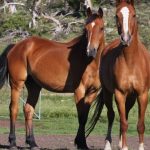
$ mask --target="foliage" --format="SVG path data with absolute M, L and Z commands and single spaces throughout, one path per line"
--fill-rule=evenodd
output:
M 67 0 L 69 5 L 70 6 L 75 10 L 79 10 L 80 8 L 80 0 Z
M 6 33 L 9 29 L 9 33 L 10 32 L 16 29 L 17 30 L 21 29 L 23 30 L 27 30 L 28 26 L 29 19 L 28 15 L 24 12 L 19 12 L 13 15 L 6 14 L 1 18 L 0 19 L 0 25 L 1 23 L 0 30 L 0 36 L 5 36 L 3 35 L 8 33 Z
M 39 15 L 36 19 L 38 26 L 35 28 L 29 28 L 29 23 L 31 20 L 32 16 L 31 9 L 32 9 L 35 2 L 35 0 L 27 0 L 26 2 L 22 0 L 21 2 L 25 4 L 25 6 L 21 7 L 17 6 L 17 9 L 18 13 L 12 15 L 4 13 L 4 12 L 1 13 L 0 22 L 1 26 L 0 27 L 0 37 L 4 37 L 5 35 L 9 36 L 9 33 L 14 31 L 15 30 L 21 29 L 22 31 L 26 31 L 31 35 L 36 35 L 40 36 L 57 40 L 64 41 L 67 39 L 77 35 L 81 33 L 83 28 L 83 23 L 82 25 L 77 23 L 72 25 L 68 28 L 68 24 L 71 22 L 74 22 L 85 19 L 85 15 L 84 17 L 81 12 L 78 19 L 77 16 L 71 15 L 63 16 L 63 12 L 71 14 L 71 12 L 66 12 L 69 11 L 65 3 L 68 3 L 70 7 L 69 9 L 71 9 L 75 10 L 76 6 L 73 5 L 79 5 L 79 2 L 84 2 L 77 0 L 66 0 L 68 1 L 60 0 L 52 0 L 50 1 L 46 0 L 42 0 L 38 10 L 40 11 Z M 113 41 L 111 40 L 115 38 L 116 38 L 118 34 L 117 34 L 115 22 L 114 17 L 115 12 L 115 8 L 112 6 L 110 6 L 110 0 L 92 0 L 94 7 L 99 7 L 100 2 L 104 2 L 102 6 L 104 10 L 104 15 L 106 30 L 106 38 L 107 42 Z M 150 32 L 149 28 L 150 24 L 150 20 L 149 16 L 150 12 L 146 4 L 147 0 L 141 0 L 141 4 L 136 8 L 137 10 L 141 38 L 148 48 L 150 49 L 149 38 L 149 34 L 144 34 Z M 54 35 L 57 24 L 55 23 L 51 20 L 46 19 L 40 16 L 40 12 L 48 14 L 47 15 L 51 16 L 51 15 L 60 22 L 63 28 L 61 29 L 64 29 L 55 36 L 56 35 Z M 142 9 L 144 11 L 138 11 Z M 19 40 L 23 38 L 21 36 Z

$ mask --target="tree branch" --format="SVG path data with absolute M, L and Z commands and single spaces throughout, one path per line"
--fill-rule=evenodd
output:
M 25 4 L 21 3 L 5 3 L 4 6 L 0 7 L 0 10 L 5 9 L 7 7 L 9 7 L 9 5 L 18 5 L 25 6 Z
M 53 21 L 57 26 L 56 26 L 54 35 L 55 35 L 63 31 L 63 25 L 60 23 L 61 22 L 52 16 L 50 16 L 42 14 L 42 17 L 49 20 Z

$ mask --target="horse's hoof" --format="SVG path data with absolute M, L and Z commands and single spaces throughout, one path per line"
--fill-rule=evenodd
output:
M 41 149 L 37 146 L 35 147 L 31 147 L 30 150 L 39 150 Z
M 77 145 L 75 145 L 78 150 L 91 150 L 86 146 L 88 145 L 75 144 Z
M 109 141 L 107 140 L 106 139 L 105 144 L 104 150 L 112 150 L 111 147 L 111 145 Z
M 74 144 L 78 150 L 89 150 L 88 145 L 87 147 L 86 140 L 83 138 L 84 139 L 80 138 L 75 138 Z
M 13 146 L 8 149 L 10 150 L 18 150 L 17 146 Z
M 91 150 L 87 147 L 78 147 L 77 145 L 77 149 L 80 150 Z
M 124 147 L 119 150 L 128 150 L 128 147 Z
M 144 150 L 144 143 L 140 143 L 142 144 L 139 144 L 139 149 L 137 150 Z

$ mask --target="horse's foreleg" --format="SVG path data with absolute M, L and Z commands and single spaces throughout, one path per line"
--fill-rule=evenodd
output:
M 104 150 L 111 150 L 111 145 L 112 139 L 111 135 L 113 123 L 115 116 L 114 109 L 113 111 L 113 106 L 112 101 L 113 103 L 113 97 L 112 99 L 113 94 L 109 92 L 105 89 L 103 87 L 102 91 L 103 89 L 103 96 L 105 104 L 107 108 L 108 125 L 107 134 L 105 141 L 105 146 Z
M 145 117 L 145 112 L 147 107 L 148 101 L 148 93 L 146 90 L 145 92 L 138 96 L 138 99 L 139 113 L 138 112 L 139 116 L 137 127 L 138 132 L 139 136 L 139 150 L 144 150 L 144 137 L 145 125 L 144 121 Z
M 116 100 L 117 105 L 120 117 L 120 128 L 121 132 L 122 140 L 121 139 L 122 143 L 121 150 L 128 150 L 127 143 L 126 134 L 128 127 L 128 123 L 126 117 L 126 111 L 125 107 L 126 97 L 123 93 L 118 90 L 115 90 L 115 94 Z
M 84 99 L 81 99 L 79 103 L 79 104 L 76 105 L 77 109 L 78 117 L 79 126 L 77 134 L 75 139 L 75 143 L 77 146 L 77 148 L 82 149 L 88 149 L 86 142 L 85 135 L 85 127 L 87 120 L 90 107 L 90 106 L 89 104 L 85 104 L 84 101 Z
M 16 147 L 16 142 L 15 127 L 16 121 L 18 113 L 18 106 L 20 93 L 24 83 L 25 82 L 22 81 L 18 82 L 11 82 L 11 100 L 9 108 L 10 112 L 10 131 L 9 136 L 10 148 L 12 148 Z
M 26 130 L 26 143 L 30 145 L 31 148 L 37 147 L 37 144 L 36 144 L 33 132 L 33 121 L 32 121 L 34 113 L 34 110 L 38 100 L 39 94 L 41 89 L 42 88 L 38 86 L 31 78 L 29 80 L 29 76 L 26 82 L 26 86 L 28 91 L 28 96 L 27 101 L 24 107 L 25 122 Z
M 77 134 L 75 139 L 75 143 L 80 150 L 80 148 L 83 149 L 88 149 L 86 142 L 85 135 L 85 127 L 87 120 L 90 107 L 92 102 L 95 98 L 96 97 L 96 93 L 95 93 L 91 95 L 85 96 L 85 94 L 84 90 L 77 90 L 75 93 L 75 97 L 77 110 L 78 116 L 79 126 Z
M 137 96 L 136 93 L 131 93 L 129 96 L 127 96 L 125 107 L 126 108 L 126 118 L 128 120 L 128 116 L 131 109 L 134 105 L 136 101 L 136 98 Z M 119 145 L 118 146 L 119 146 L 119 148 L 121 149 L 122 146 L 122 136 L 121 136 L 121 129 L 120 129 L 120 134 L 119 137 L 120 139 L 119 139 Z M 121 127 L 120 127 L 121 128 Z

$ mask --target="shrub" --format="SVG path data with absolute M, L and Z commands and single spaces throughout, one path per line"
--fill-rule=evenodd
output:
M 26 13 L 22 12 L 19 12 L 13 15 L 8 15 L 6 14 L 1 18 L 0 23 L 1 23 L 0 30 L 0 36 L 4 35 L 7 30 L 13 30 L 11 31 L 20 29 L 22 30 L 26 30 L 28 28 L 28 24 L 29 20 L 30 19 Z

